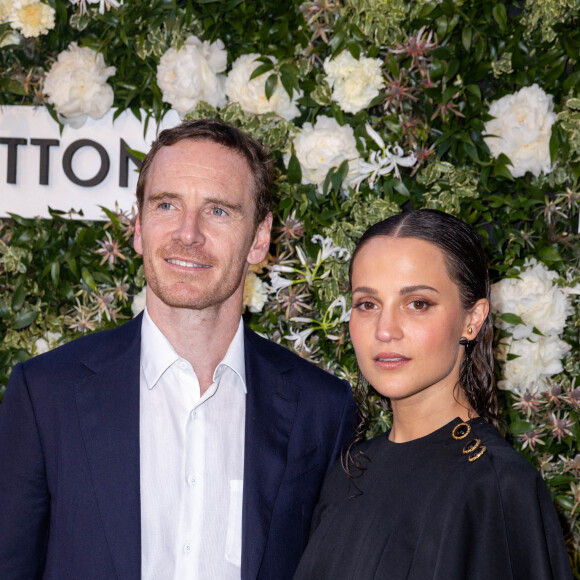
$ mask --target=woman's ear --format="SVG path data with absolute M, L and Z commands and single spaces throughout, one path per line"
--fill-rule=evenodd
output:
M 463 336 L 471 340 L 477 336 L 487 317 L 489 312 L 489 301 L 483 298 L 478 300 L 469 312 L 466 318 L 467 322 L 466 326 L 464 330 Z

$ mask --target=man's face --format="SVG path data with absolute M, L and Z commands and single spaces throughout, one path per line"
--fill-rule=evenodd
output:
M 237 301 L 241 304 L 244 279 L 248 264 L 256 264 L 263 260 L 268 250 L 270 236 L 271 214 L 255 229 L 255 204 L 253 194 L 254 179 L 244 158 L 235 152 L 211 141 L 186 140 L 159 150 L 152 163 L 146 185 L 143 205 L 136 223 L 134 248 L 143 258 L 148 290 L 147 307 L 151 309 L 164 306 L 201 310 Z

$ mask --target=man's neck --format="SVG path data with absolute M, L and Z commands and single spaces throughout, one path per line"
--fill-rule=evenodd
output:
M 180 309 L 157 303 L 147 304 L 148 314 L 173 347 L 178 354 L 192 365 L 198 379 L 200 387 L 200 395 L 205 392 L 213 382 L 213 375 L 216 367 L 224 357 L 238 329 L 241 315 L 241 304 L 226 302 L 217 307 L 205 309 L 201 311 L 184 308 Z

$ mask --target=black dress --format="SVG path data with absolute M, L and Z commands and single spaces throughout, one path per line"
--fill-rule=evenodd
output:
M 504 440 L 494 428 L 480 419 L 468 421 L 469 429 L 457 419 L 427 436 L 405 443 L 394 443 L 384 434 L 361 446 L 369 460 L 362 476 L 350 482 L 339 464 L 335 465 L 327 476 L 313 520 L 311 537 L 294 580 L 366 580 L 377 579 L 400 580 L 566 580 L 572 577 L 561 530 L 549 491 L 539 474 Z

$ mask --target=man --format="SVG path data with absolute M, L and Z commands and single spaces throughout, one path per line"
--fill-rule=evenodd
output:
M 0 412 L 0 579 L 39 578 L 60 580 L 119 579 L 291 579 L 306 542 L 311 515 L 324 475 L 351 431 L 354 412 L 349 386 L 245 328 L 241 321 L 243 285 L 248 265 L 260 263 L 268 252 L 271 225 L 269 161 L 261 146 L 247 135 L 219 121 L 193 121 L 161 133 L 144 162 L 137 187 L 138 207 L 134 247 L 143 257 L 148 288 L 145 314 L 116 329 L 84 337 L 15 367 Z

